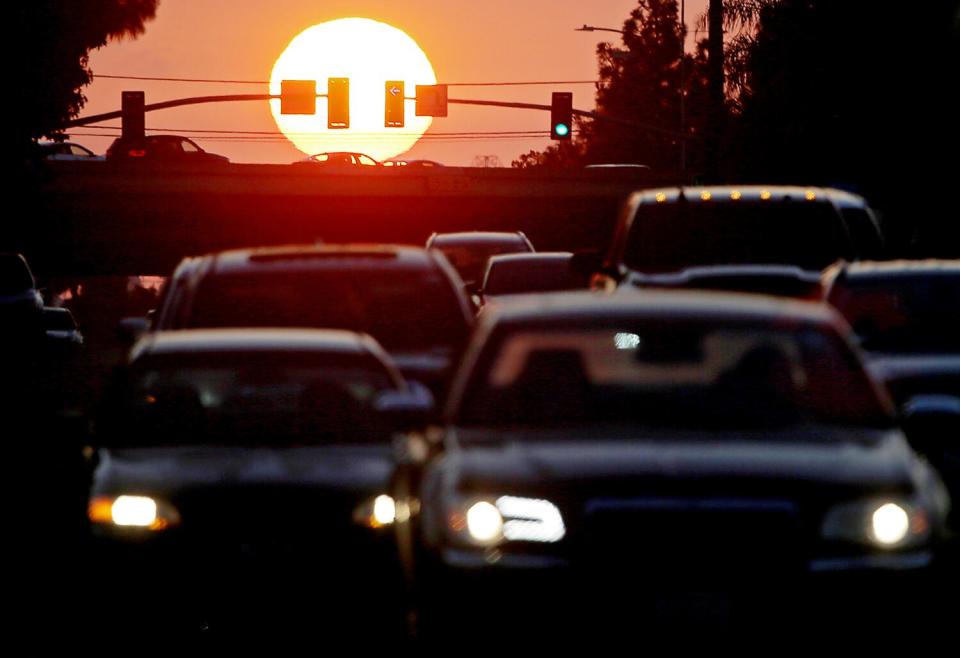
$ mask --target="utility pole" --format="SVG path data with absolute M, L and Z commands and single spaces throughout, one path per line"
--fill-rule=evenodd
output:
M 723 130 L 724 105 L 723 36 L 723 0 L 710 0 L 708 12 L 708 90 L 710 106 L 709 111 L 709 130 L 706 142 L 707 152 L 707 175 L 711 182 L 718 182 L 720 174 L 719 158 L 721 137 Z

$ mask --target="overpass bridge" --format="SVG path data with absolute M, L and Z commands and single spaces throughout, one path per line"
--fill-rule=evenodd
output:
M 307 164 L 284 165 L 230 164 L 203 167 L 103 162 L 49 162 L 14 193 L 29 202 L 9 216 L 0 234 L 0 250 L 21 250 L 38 273 L 53 275 L 132 274 L 167 274 L 182 256 L 226 248 L 291 242 L 344 241 L 423 243 L 432 231 L 481 230 L 523 230 L 539 250 L 600 248 L 610 235 L 621 201 L 634 189 L 678 182 L 676 177 L 643 171 L 586 169 L 568 171 L 462 168 L 338 170 Z

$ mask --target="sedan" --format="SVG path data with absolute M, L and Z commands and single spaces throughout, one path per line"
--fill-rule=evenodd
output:
M 331 330 L 187 330 L 149 334 L 132 349 L 128 366 L 113 381 L 98 414 L 96 462 L 89 499 L 88 514 L 99 558 L 99 604 L 130 626 L 155 623 L 151 615 L 179 626 L 268 630 L 277 622 L 301 628 L 336 630 L 337 624 L 368 623 L 400 629 L 400 575 L 389 538 L 373 530 L 392 520 L 393 504 L 386 494 L 391 465 L 391 432 L 410 420 L 409 410 L 425 406 L 430 394 L 406 384 L 382 348 L 367 335 Z
M 872 623 L 894 610 L 894 583 L 932 567 L 950 501 L 939 476 L 911 447 L 896 424 L 890 399 L 868 376 L 841 320 L 825 306 L 750 295 L 623 291 L 608 298 L 576 292 L 534 296 L 521 303 L 497 305 L 482 316 L 453 384 L 441 429 L 409 438 L 393 481 L 397 506 L 418 512 L 396 527 L 402 553 L 417 576 L 418 628 L 428 636 L 453 639 L 490 610 L 517 623 L 495 634 L 501 643 L 541 628 L 543 643 L 556 643 L 595 623 L 610 631 L 657 635 L 677 600 L 693 608 L 699 594 L 711 593 L 710 615 L 728 617 L 732 629 L 745 622 L 747 634 L 805 622 L 827 608 L 849 620 L 861 615 Z

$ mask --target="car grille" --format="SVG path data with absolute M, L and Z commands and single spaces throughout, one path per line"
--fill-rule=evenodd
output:
M 608 565 L 619 572 L 674 578 L 678 574 L 724 578 L 772 571 L 792 571 L 800 568 L 805 551 L 799 509 L 790 501 L 731 498 L 641 498 L 637 499 L 593 499 L 585 505 L 583 523 L 577 543 L 582 557 L 593 569 L 598 565 Z

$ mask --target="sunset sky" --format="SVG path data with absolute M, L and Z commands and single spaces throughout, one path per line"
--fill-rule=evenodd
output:
M 148 24 L 146 33 L 136 40 L 113 43 L 90 55 L 93 74 L 256 81 L 267 81 L 277 59 L 294 36 L 314 24 L 345 17 L 365 17 L 390 24 L 406 32 L 425 51 L 440 83 L 595 80 L 597 76 L 596 43 L 620 39 L 614 32 L 574 32 L 582 24 L 618 28 L 636 4 L 635 0 L 488 0 L 482 3 L 456 0 L 217 0 L 161 0 L 156 19 Z M 503 166 L 530 149 L 547 147 L 548 114 L 523 110 L 449 106 L 449 117 L 436 119 L 425 136 L 404 157 L 438 160 L 450 165 L 472 166 L 475 156 L 497 156 Z M 243 102 L 196 106 L 155 112 L 146 116 L 147 129 L 170 129 L 192 137 L 207 150 L 227 155 L 234 162 L 286 163 L 305 157 L 290 142 L 278 135 L 215 134 L 203 131 L 243 131 L 249 133 L 278 131 L 267 102 Z M 267 84 L 221 84 L 120 80 L 100 77 L 84 90 L 89 101 L 80 116 L 118 110 L 122 90 L 144 90 L 147 104 L 182 97 L 219 94 L 267 93 Z M 594 87 L 589 84 L 511 87 L 451 87 L 450 98 L 473 98 L 549 104 L 551 91 L 573 91 L 576 109 L 594 108 Z M 118 131 L 92 126 L 71 130 L 72 139 L 102 153 L 110 143 Z M 543 137 L 467 138 L 439 133 L 543 130 Z M 687 0 L 686 15 L 691 31 L 707 0 Z M 119 127 L 119 120 L 105 124 Z

